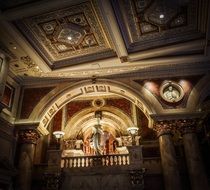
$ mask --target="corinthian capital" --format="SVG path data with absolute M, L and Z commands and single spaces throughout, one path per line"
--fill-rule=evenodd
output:
M 19 130 L 18 133 L 19 141 L 20 143 L 35 144 L 37 143 L 37 141 L 40 137 L 39 133 L 34 129 L 22 129 L 24 130 Z
M 157 135 L 158 137 L 165 134 L 172 134 L 173 132 L 173 123 L 170 121 L 164 120 L 166 121 L 157 121 L 154 125 L 153 129 L 157 132 Z
M 177 130 L 179 130 L 182 135 L 188 133 L 195 133 L 196 131 L 196 126 L 198 125 L 199 119 L 181 119 L 179 120 L 175 120 L 174 124 L 176 125 Z

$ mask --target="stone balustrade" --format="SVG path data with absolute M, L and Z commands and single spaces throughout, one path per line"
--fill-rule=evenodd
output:
M 86 167 L 105 166 L 128 165 L 130 164 L 130 159 L 128 154 L 117 154 L 115 155 L 111 155 L 93 156 L 87 156 L 69 157 L 62 157 L 61 162 L 61 168 L 75 168 Z

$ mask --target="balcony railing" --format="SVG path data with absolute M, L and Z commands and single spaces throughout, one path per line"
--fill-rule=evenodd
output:
M 129 155 L 127 154 L 119 154 L 115 155 L 111 155 L 93 156 L 88 156 L 70 157 L 63 157 L 61 160 L 61 168 L 74 168 L 85 167 L 104 166 L 116 166 L 129 165 L 130 163 Z

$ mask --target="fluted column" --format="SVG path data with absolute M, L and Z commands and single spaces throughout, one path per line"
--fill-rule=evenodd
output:
M 1 103 L 1 101 L 3 97 L 5 86 L 8 74 L 9 64 L 7 59 L 4 54 L 3 55 L 0 51 L 0 113 L 1 111 L 5 106 Z
M 31 188 L 31 180 L 32 174 L 33 162 L 35 150 L 36 143 L 39 137 L 40 137 L 36 130 L 34 129 L 26 129 L 22 130 L 19 130 L 18 132 L 19 148 L 19 152 L 18 171 L 18 176 L 17 189 L 20 190 L 30 190 Z
M 176 124 L 179 128 L 182 134 L 186 160 L 187 162 L 188 171 L 190 179 L 191 187 L 192 190 L 209 190 L 208 182 L 203 163 L 201 155 L 199 148 L 198 140 L 196 134 L 196 126 L 197 122 L 194 118 L 194 120 L 187 119 L 189 120 L 180 120 L 176 122 Z
M 154 126 L 154 130 L 155 129 L 159 138 L 160 150 L 161 156 L 161 160 L 163 172 L 165 188 L 165 190 L 176 190 L 181 189 L 181 185 L 180 178 L 177 161 L 176 158 L 175 150 L 172 138 L 172 125 L 167 121 L 159 121 L 161 122 L 157 122 Z

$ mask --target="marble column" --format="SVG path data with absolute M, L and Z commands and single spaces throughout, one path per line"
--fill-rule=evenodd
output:
M 160 152 L 161 156 L 161 160 L 163 172 L 165 188 L 165 190 L 178 190 L 182 189 L 181 187 L 181 183 L 178 166 L 176 158 L 176 155 L 174 146 L 172 138 L 172 125 L 169 123 L 171 122 L 165 121 L 164 122 L 160 121 L 162 122 L 157 122 L 154 126 L 154 128 L 156 131 L 159 138 Z
M 35 129 L 23 129 L 25 130 L 20 130 L 18 131 L 19 151 L 18 171 L 17 188 L 19 190 L 30 190 L 31 188 L 31 181 L 33 165 L 34 156 L 36 143 L 38 139 L 40 136 Z
M 5 106 L 3 106 L 5 105 L 1 103 L 1 101 L 3 97 L 5 87 L 8 73 L 9 68 L 9 64 L 7 58 L 6 59 L 5 55 L 0 52 L 0 113 Z
M 191 120 L 187 119 L 189 120 L 180 120 L 176 122 L 182 134 L 183 138 L 183 142 L 186 160 L 190 179 L 191 187 L 192 190 L 201 190 L 199 189 L 205 190 L 209 190 L 210 188 L 209 187 L 207 178 L 202 159 L 200 149 L 199 151 L 199 146 L 197 137 L 196 132 L 196 125 L 197 121 L 195 120 Z

